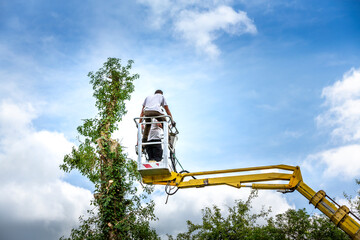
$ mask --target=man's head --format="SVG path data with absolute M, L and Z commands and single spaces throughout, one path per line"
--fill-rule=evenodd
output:
M 155 94 L 162 94 L 163 96 L 163 91 L 161 90 L 157 90 L 156 89 Z

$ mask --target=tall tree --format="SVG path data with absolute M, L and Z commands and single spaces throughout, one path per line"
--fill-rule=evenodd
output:
M 71 153 L 64 157 L 64 163 L 59 167 L 66 172 L 76 169 L 95 184 L 94 198 L 92 203 L 96 208 L 90 212 L 90 217 L 86 219 L 80 217 L 80 227 L 72 230 L 70 239 L 158 239 L 156 233 L 149 225 L 149 221 L 157 219 L 153 213 L 154 207 L 153 201 L 145 202 L 146 196 L 152 192 L 152 188 L 143 186 L 143 194 L 138 194 L 136 181 L 140 179 L 135 160 L 128 159 L 120 143 L 111 138 L 114 131 L 118 129 L 118 124 L 126 113 L 125 101 L 130 99 L 131 94 L 134 90 L 133 81 L 139 78 L 139 74 L 130 74 L 133 61 L 129 60 L 126 66 L 121 66 L 121 60 L 116 58 L 109 58 L 96 73 L 90 72 L 88 76 L 93 87 L 98 113 L 94 118 L 84 120 L 84 124 L 77 128 L 80 142 L 79 146 L 73 148 Z

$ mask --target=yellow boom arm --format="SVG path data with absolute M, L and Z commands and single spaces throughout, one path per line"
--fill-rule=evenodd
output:
M 356 216 L 351 217 L 349 208 L 345 206 L 340 206 L 327 196 L 323 190 L 316 192 L 304 183 L 302 177 L 299 166 L 274 165 L 270 166 L 243 168 L 225 170 L 185 173 L 179 173 L 173 172 L 169 175 L 165 175 L 143 176 L 143 183 L 149 184 L 173 186 L 179 188 L 189 188 L 219 185 L 228 185 L 236 188 L 247 187 L 255 189 L 270 189 L 279 190 L 283 192 L 291 192 L 296 190 L 309 200 L 309 202 L 330 218 L 333 223 L 348 234 L 353 239 L 360 240 L 360 226 L 359 222 L 355 220 Z M 284 183 L 272 183 L 272 181 L 287 181 Z M 208 177 L 217 174 L 223 175 L 216 177 Z M 257 171 L 252 174 L 246 174 L 252 171 Z M 202 178 L 194 178 L 199 176 L 205 176 Z

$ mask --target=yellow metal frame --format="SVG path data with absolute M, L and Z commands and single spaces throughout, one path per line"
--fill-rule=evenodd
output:
M 248 187 L 255 189 L 268 189 L 279 190 L 285 192 L 290 192 L 296 190 L 309 200 L 309 202 L 330 218 L 333 223 L 348 234 L 353 239 L 360 240 L 360 223 L 350 216 L 348 207 L 344 206 L 337 206 L 328 200 L 325 192 L 321 190 L 316 192 L 304 183 L 301 174 L 300 167 L 296 166 L 282 165 L 273 165 L 267 166 L 243 168 L 224 170 L 210 171 L 187 173 L 180 173 L 172 172 L 167 175 L 143 176 L 143 183 L 148 184 L 174 186 L 179 188 L 189 188 L 222 185 L 226 185 L 237 188 Z M 195 179 L 187 179 L 199 176 L 210 176 L 218 174 L 224 175 L 217 177 L 207 177 Z M 286 181 L 286 184 L 270 183 L 273 181 Z M 246 174 L 252 171 L 256 171 L 258 173 Z M 276 172 L 267 172 L 270 170 L 276 170 Z

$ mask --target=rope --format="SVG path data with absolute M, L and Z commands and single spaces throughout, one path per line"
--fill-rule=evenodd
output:
M 184 169 L 177 158 L 176 159 L 175 152 L 173 155 L 174 159 L 175 159 L 182 169 L 183 170 L 178 173 L 185 173 L 183 172 L 187 173 L 191 173 L 190 172 Z M 193 179 L 197 179 L 193 176 L 192 177 Z
M 183 171 L 184 171 L 184 169 L 179 161 L 175 155 L 175 153 L 173 153 L 173 156 L 177 163 L 179 164 Z

